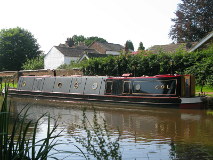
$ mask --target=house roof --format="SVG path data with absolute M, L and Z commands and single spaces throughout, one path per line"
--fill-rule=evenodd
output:
M 148 50 L 154 53 L 159 53 L 160 51 L 165 52 L 174 52 L 178 49 L 182 49 L 187 51 L 188 50 L 197 42 L 193 42 L 189 43 L 175 43 L 177 44 L 173 43 L 165 45 L 155 45 L 149 48 Z
M 195 45 L 188 51 L 191 52 L 192 52 L 196 50 L 200 47 L 205 43 L 211 39 L 213 38 L 213 31 L 211 32 L 206 36 L 202 39 Z
M 88 53 L 96 53 L 98 52 L 93 49 L 85 48 L 77 48 L 65 47 L 55 46 L 55 48 L 61 52 L 64 56 L 71 57 L 81 57 L 83 54 Z
M 106 42 L 99 42 L 95 41 L 97 42 L 93 42 L 90 46 L 94 43 L 98 43 L 100 45 L 107 51 L 120 51 L 124 49 L 124 47 L 123 46 L 119 44 L 115 44 Z

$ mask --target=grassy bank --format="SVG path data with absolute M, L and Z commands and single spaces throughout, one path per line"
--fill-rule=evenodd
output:
M 202 91 L 205 92 L 213 92 L 213 87 L 209 86 L 203 86 L 203 89 L 202 86 L 196 86 L 196 92 L 201 92 L 201 87 L 202 89 Z
M 207 96 L 209 96 L 213 97 L 213 87 L 209 86 L 202 86 L 204 87 L 200 86 L 196 86 L 196 90 L 195 88 L 197 94 L 200 93 L 202 92 L 200 91 L 204 92 Z
M 8 86 L 12 88 L 17 88 L 17 85 L 19 84 L 15 83 L 7 83 Z M 0 92 L 2 92 L 2 89 L 5 88 L 5 83 L 0 83 Z

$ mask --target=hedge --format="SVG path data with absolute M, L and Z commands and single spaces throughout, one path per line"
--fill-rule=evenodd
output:
M 177 51 L 174 53 L 166 53 L 162 52 L 158 54 L 154 54 L 146 51 L 142 51 L 138 54 L 134 55 L 129 54 L 125 55 L 104 57 L 105 58 L 96 58 L 90 59 L 77 65 L 81 67 L 81 68 L 85 75 L 101 75 L 120 76 L 125 73 L 131 73 L 135 76 L 140 76 L 145 75 L 149 76 L 163 74 L 171 74 L 171 66 L 170 62 L 173 61 L 174 63 L 173 69 L 175 74 L 191 74 L 195 75 L 197 84 L 200 85 L 204 84 L 213 86 L 213 44 L 208 49 L 200 51 L 194 52 L 188 52 L 181 50 Z

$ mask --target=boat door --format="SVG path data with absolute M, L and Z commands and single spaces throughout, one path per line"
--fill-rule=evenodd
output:
M 105 93 L 108 94 L 112 94 L 113 81 L 108 81 L 106 82 L 106 86 Z
M 185 75 L 184 77 L 185 81 L 185 97 L 190 97 L 195 96 L 195 81 L 193 76 L 189 75 Z
M 129 81 L 124 81 L 123 84 L 123 94 L 130 94 L 130 86 L 131 82 Z

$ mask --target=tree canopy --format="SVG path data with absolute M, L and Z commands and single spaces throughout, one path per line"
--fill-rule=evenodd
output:
M 70 47 L 71 47 L 75 45 L 75 43 L 73 39 L 74 38 L 67 38 L 66 44 Z
M 97 42 L 108 42 L 104 39 L 96 36 L 91 36 L 93 37 L 89 37 L 85 40 L 85 44 L 88 46 L 94 42 L 96 41 Z
M 175 11 L 176 18 L 171 19 L 173 23 L 174 21 L 174 25 L 171 26 L 171 29 L 169 34 L 170 38 L 176 42 L 180 43 L 183 42 L 194 42 L 199 40 L 204 37 L 207 33 L 212 31 L 213 27 L 213 1 L 211 0 L 182 0 L 182 2 L 178 4 L 178 7 L 176 13 Z
M 0 70 L 18 70 L 22 69 L 22 66 L 27 60 L 32 59 L 40 55 L 41 51 L 39 50 L 39 46 L 36 39 L 34 37 L 30 32 L 24 29 L 17 27 L 18 28 L 2 29 L 0 32 Z
M 142 42 L 140 42 L 139 45 L 138 50 L 145 50 L 145 48 Z
M 70 44 L 72 45 L 70 46 L 77 45 L 80 43 L 83 43 L 88 46 L 92 44 L 94 41 L 103 42 L 108 42 L 104 39 L 96 36 L 89 37 L 85 37 L 82 35 L 77 36 L 79 35 L 73 35 L 71 38 L 67 38 L 67 42 L 70 47 L 69 43 Z
M 134 51 L 134 46 L 131 40 L 127 40 L 125 44 L 125 50 L 127 51 L 131 50 Z
M 79 35 L 73 35 L 75 36 L 72 36 L 73 42 L 74 40 L 75 45 L 77 45 L 81 42 L 83 42 L 87 39 L 82 35 L 77 36 Z

